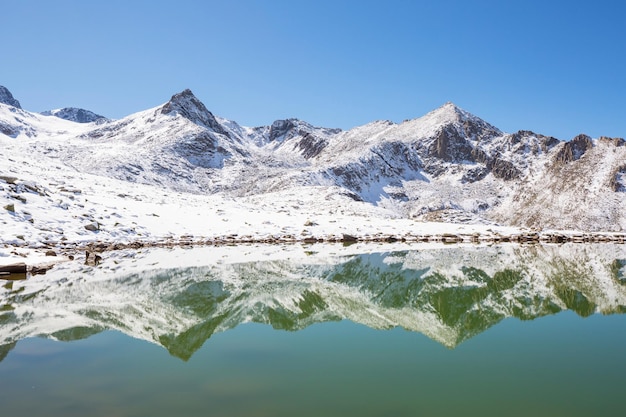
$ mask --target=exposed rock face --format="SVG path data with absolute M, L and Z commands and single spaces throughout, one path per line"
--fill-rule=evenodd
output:
M 317 137 L 310 133 L 305 132 L 303 135 L 302 140 L 298 142 L 297 146 L 303 156 L 307 159 L 313 158 L 319 154 L 323 150 L 327 143 L 324 139 Z
M 618 138 L 614 138 L 603 136 L 602 136 L 597 140 L 601 143 L 606 143 L 611 144 L 614 146 L 619 147 L 626 146 L 626 141 L 622 138 L 616 137 Z
M 298 120 L 296 119 L 287 119 L 285 120 L 278 120 L 274 121 L 270 127 L 269 134 L 268 133 L 269 141 L 271 142 L 284 139 L 286 135 L 296 129 Z
M 42 115 L 58 117 L 65 120 L 73 121 L 79 123 L 106 122 L 108 119 L 105 117 L 85 109 L 70 107 L 65 108 L 41 112 Z
M 220 145 L 219 141 L 209 132 L 203 132 L 187 140 L 183 140 L 176 143 L 172 149 L 180 156 L 184 158 L 194 166 L 205 168 L 222 168 L 224 164 L 224 159 L 233 155 L 230 152 Z
M 190 89 L 187 89 L 182 92 L 172 96 L 169 102 L 164 105 L 161 109 L 161 114 L 172 114 L 177 113 L 195 123 L 210 129 L 217 133 L 229 136 L 228 133 L 216 119 L 214 115 L 207 109 L 203 103 L 194 96 Z
M 455 129 L 451 127 L 444 127 L 437 135 L 435 140 L 428 150 L 429 155 L 443 160 L 447 162 L 475 162 L 472 145 Z
M 523 143 L 525 138 L 530 137 L 535 137 L 539 139 L 538 143 L 538 147 L 534 147 L 530 149 L 532 154 L 536 156 L 539 152 L 538 151 L 546 152 L 553 147 L 561 142 L 556 138 L 549 136 L 545 136 L 531 131 L 525 130 L 521 130 L 511 135 L 510 136 L 510 143 L 514 146 Z M 522 150 L 519 147 L 518 150 Z
M 0 103 L 6 104 L 21 109 L 21 106 L 18 100 L 15 99 L 9 90 L 5 87 L 0 85 Z
M 562 163 L 566 163 L 570 162 L 575 161 L 581 158 L 584 153 L 589 149 L 593 147 L 592 139 L 586 135 L 582 134 L 577 136 L 570 141 L 565 143 L 563 147 L 556 156 L 555 160 Z
M 19 129 L 7 123 L 0 121 L 0 133 L 6 135 L 10 137 L 14 137 L 18 135 L 19 133 Z
M 476 167 L 471 169 L 470 169 L 465 173 L 461 179 L 461 183 L 473 183 L 482 180 L 490 173 L 489 169 L 485 166 L 480 165 Z
M 335 129 L 315 127 L 303 121 L 294 118 L 283 120 L 277 120 L 273 122 L 266 134 L 267 141 L 274 149 L 285 148 L 297 152 L 306 159 L 310 159 L 319 155 L 325 148 L 328 144 L 329 138 L 341 132 L 341 129 Z
M 515 166 L 512 162 L 502 159 L 498 156 L 488 159 L 487 165 L 488 169 L 492 172 L 495 177 L 505 180 L 512 180 L 521 178 L 521 173 Z
M 611 179 L 610 180 L 609 185 L 612 190 L 616 192 L 626 192 L 626 163 L 624 165 L 617 167 Z

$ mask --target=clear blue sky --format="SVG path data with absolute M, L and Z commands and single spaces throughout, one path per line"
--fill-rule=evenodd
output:
M 420 1 L 317 0 L 129 1 L 36 1 L 4 1 L 1 8 L 0 84 L 10 89 L 26 110 L 38 111 L 67 106 L 83 107 L 114 119 L 167 102 L 171 95 L 188 87 L 214 113 L 249 126 L 268 124 L 278 118 L 297 117 L 319 126 L 349 128 L 382 118 L 397 121 L 418 117 L 450 101 L 508 132 L 526 129 L 568 140 L 582 131 L 595 137 L 602 135 L 626 137 L 626 1 L 444 0 Z

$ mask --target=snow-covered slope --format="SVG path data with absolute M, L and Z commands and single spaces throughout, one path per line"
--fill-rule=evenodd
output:
M 27 181 L 38 180 L 42 188 L 64 177 L 76 187 L 87 188 L 86 182 L 107 183 L 106 178 L 124 181 L 108 185 L 119 190 L 136 188 L 139 195 L 166 194 L 178 191 L 229 199 L 262 201 L 274 206 L 273 198 L 283 198 L 288 195 L 309 195 L 312 201 L 343 201 L 347 198 L 368 208 L 359 211 L 394 218 L 439 222 L 592 231 L 626 231 L 626 148 L 624 140 L 605 138 L 593 139 L 582 135 L 568 142 L 528 131 L 508 134 L 449 102 L 422 117 L 397 124 L 389 121 L 377 121 L 345 131 L 314 126 L 298 119 L 278 120 L 267 126 L 246 127 L 212 114 L 190 90 L 184 90 L 162 105 L 115 121 L 80 123 L 29 112 L 7 104 L 0 104 L 0 140 L 2 144 L 0 174 Z M 0 221 L 9 224 L 19 221 L 17 217 L 0 211 Z M 298 212 L 309 218 L 307 206 L 298 206 Z M 30 176 L 21 173 L 26 162 Z
M 84 125 L 54 117 L 29 112 L 20 108 L 0 103 L 0 138 L 10 138 L 23 140 L 37 138 L 40 147 L 46 147 L 49 142 L 64 141 L 93 127 L 88 124 Z M 40 161 L 45 164 L 45 160 Z
M 59 149 L 55 156 L 78 171 L 135 182 L 194 192 L 202 192 L 208 177 L 224 166 L 225 160 L 245 157 L 250 153 L 239 137 L 230 134 L 188 89 L 175 95 L 164 105 L 134 114 L 122 119 L 98 124 L 84 133 L 68 138 L 67 144 L 71 143 L 71 150 Z
M 541 168 L 516 184 L 516 188 L 509 198 L 504 200 L 496 212 L 496 217 L 503 221 L 539 228 L 570 229 L 625 230 L 626 194 L 623 187 L 626 168 L 626 147 L 623 139 L 602 138 L 595 140 L 582 135 L 569 142 L 559 143 Z
M 248 322 L 266 323 L 278 329 L 298 330 L 315 323 L 346 319 L 378 329 L 398 327 L 421 333 L 449 347 L 454 347 L 509 317 L 530 320 L 569 309 L 584 317 L 597 313 L 607 314 L 624 313 L 626 305 L 626 247 L 611 245 L 584 246 L 571 244 L 566 246 L 424 247 L 417 251 L 407 251 L 400 245 L 395 245 L 396 252 L 375 252 L 371 248 L 316 245 L 307 248 L 274 246 L 226 247 L 198 249 L 149 250 L 142 253 L 127 251 L 112 254 L 95 268 L 73 263 L 59 266 L 46 275 L 0 287 L 0 353 L 26 337 L 41 336 L 64 340 L 84 338 L 108 328 L 164 346 L 173 355 L 186 360 L 214 334 Z

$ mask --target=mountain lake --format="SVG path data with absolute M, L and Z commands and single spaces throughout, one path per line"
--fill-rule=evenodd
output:
M 625 245 L 544 245 L 377 247 L 310 246 L 281 248 L 251 247 L 146 250 L 140 253 L 105 254 L 102 264 L 90 267 L 75 261 L 56 266 L 46 274 L 17 281 L 0 281 L 0 402 L 3 416 L 427 416 L 568 416 L 613 415 L 623 408 L 626 368 L 626 249 Z

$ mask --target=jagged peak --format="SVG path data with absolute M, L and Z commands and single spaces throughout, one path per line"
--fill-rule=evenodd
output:
M 187 99 L 193 99 L 197 100 L 197 99 L 191 90 L 187 88 L 187 89 L 175 94 L 171 97 L 170 102 L 175 102 Z
M 183 111 L 191 111 L 211 114 L 213 116 L 199 99 L 197 99 L 190 89 L 186 89 L 181 92 L 174 94 L 166 104 L 162 106 L 161 113 L 166 114 Z
M 215 117 L 198 98 L 194 95 L 190 89 L 186 89 L 181 92 L 173 95 L 169 101 L 161 107 L 160 113 L 170 115 L 178 114 L 192 122 L 221 134 L 228 136 L 228 134 Z
M 308 123 L 302 121 L 296 118 L 288 118 L 286 119 L 279 119 L 274 121 L 270 127 L 271 128 L 280 128 L 288 126 L 293 127 L 298 126 L 296 125 L 303 124 L 308 125 Z
M 269 140 L 273 141 L 283 136 L 294 129 L 299 131 L 310 132 L 316 131 L 320 132 L 324 132 L 324 134 L 335 134 L 341 132 L 341 129 L 318 127 L 314 126 L 307 122 L 296 118 L 289 118 L 287 119 L 283 119 L 275 120 L 269 128 Z
M 17 108 L 21 109 L 21 106 L 18 100 L 14 98 L 10 91 L 5 87 L 1 85 L 0 86 L 0 103 L 6 104 Z

